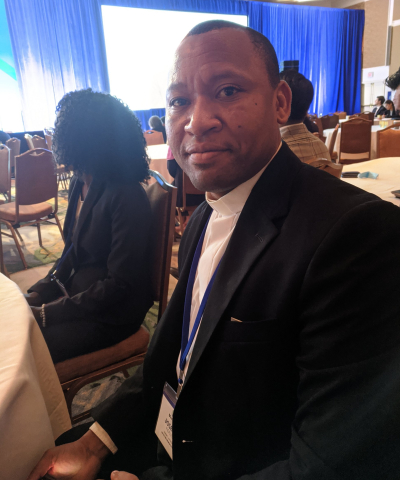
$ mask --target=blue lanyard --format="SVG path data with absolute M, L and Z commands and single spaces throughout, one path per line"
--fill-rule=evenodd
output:
M 178 381 L 179 385 L 178 394 L 183 383 L 183 373 L 186 363 L 188 354 L 191 348 L 197 331 L 214 282 L 220 263 L 218 265 L 214 272 L 205 292 L 198 311 L 196 317 L 192 330 L 189 338 L 190 314 L 191 310 L 192 296 L 195 277 L 200 257 L 205 235 L 210 218 L 209 216 L 201 235 L 193 258 L 188 281 L 186 290 L 184 310 L 182 329 L 181 348 L 180 369 L 180 373 Z

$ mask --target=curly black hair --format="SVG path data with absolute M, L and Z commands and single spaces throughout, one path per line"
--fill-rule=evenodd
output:
M 109 94 L 95 92 L 89 89 L 67 93 L 60 101 L 56 109 L 57 115 L 53 140 L 53 152 L 57 163 L 67 165 L 77 174 L 89 174 L 96 178 L 111 180 L 145 181 L 149 176 L 149 161 L 146 151 L 146 144 L 139 121 L 131 110 L 123 102 Z
M 385 83 L 391 90 L 396 90 L 400 85 L 400 67 L 395 73 L 390 76 L 386 78 Z

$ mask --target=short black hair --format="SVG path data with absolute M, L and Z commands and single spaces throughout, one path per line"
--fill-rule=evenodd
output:
M 159 117 L 155 115 L 150 117 L 148 122 L 150 127 L 154 130 L 156 130 L 163 127 L 160 117 Z
M 385 97 L 383 96 L 378 96 L 376 97 L 381 103 L 382 106 L 385 101 Z
M 384 102 L 384 103 L 388 105 L 392 105 L 394 109 L 394 105 L 393 102 L 389 99 Z
M 149 161 L 146 151 L 146 144 L 140 124 L 133 111 L 120 100 L 108 94 L 100 93 L 87 89 L 68 93 L 61 99 L 56 109 L 57 115 L 53 140 L 53 152 L 57 163 L 69 166 L 78 174 L 86 173 L 103 180 L 122 180 L 142 182 L 149 177 Z
M 385 83 L 391 90 L 396 90 L 400 85 L 400 67 L 395 73 L 390 76 L 386 78 Z
M 303 122 L 306 116 L 314 96 L 314 89 L 312 83 L 303 75 L 294 70 L 285 70 L 280 73 L 280 78 L 288 84 L 292 92 L 292 96 L 291 111 L 289 120 Z
M 249 27 L 246 27 L 232 22 L 221 20 L 210 20 L 201 23 L 192 28 L 186 36 L 185 38 L 190 36 L 197 35 L 220 29 L 227 28 L 235 29 L 244 31 L 249 37 L 256 51 L 264 61 L 271 85 L 274 88 L 279 84 L 279 66 L 277 56 L 274 48 L 267 37 Z

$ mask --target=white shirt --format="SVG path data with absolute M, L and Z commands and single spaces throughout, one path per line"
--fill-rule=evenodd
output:
M 253 188 L 270 162 L 254 176 L 234 189 L 230 192 L 217 200 L 211 200 L 206 192 L 206 200 L 213 210 L 206 231 L 193 287 L 190 318 L 189 337 L 207 286 L 225 251 L 244 206 Z M 114 454 L 118 450 L 107 433 L 102 428 L 96 421 L 90 428 Z M 191 356 L 197 337 L 197 332 L 188 355 L 184 370 L 183 381 L 185 377 L 190 361 Z M 281 147 L 282 142 L 273 156 L 270 161 L 275 157 Z M 180 354 L 177 364 L 177 374 L 179 377 L 179 368 Z

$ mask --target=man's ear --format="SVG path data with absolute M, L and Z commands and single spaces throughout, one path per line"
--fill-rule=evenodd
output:
M 290 115 L 291 109 L 292 93 L 290 88 L 286 82 L 282 80 L 278 85 L 276 89 L 276 110 L 277 120 L 278 124 L 282 125 L 286 124 Z

